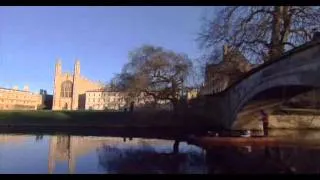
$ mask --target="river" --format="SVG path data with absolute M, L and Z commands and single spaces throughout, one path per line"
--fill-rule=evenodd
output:
M 235 173 L 320 173 L 320 146 L 315 144 L 310 146 L 303 146 L 299 145 L 290 147 L 284 147 L 278 146 L 274 147 L 230 146 L 221 146 L 217 145 L 204 148 L 181 141 L 161 139 L 136 138 L 85 136 L 63 135 L 43 135 L 21 134 L 0 134 L 0 173 L 12 173 L 45 174 L 49 173 L 56 174 L 84 174 L 88 173 L 93 174 L 144 173 L 171 174 L 175 173 L 182 174 L 204 174 Z M 319 131 L 312 131 L 295 133 L 292 131 L 280 131 L 271 133 L 271 135 L 278 136 L 286 136 L 290 138 L 302 137 L 310 141 L 320 142 L 318 137 Z M 305 135 L 309 133 L 309 136 L 296 135 L 300 133 Z

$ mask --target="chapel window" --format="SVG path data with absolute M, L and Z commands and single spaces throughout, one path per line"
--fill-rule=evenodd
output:
M 61 97 L 65 98 L 69 98 L 72 97 L 72 88 L 73 84 L 72 82 L 68 80 L 69 81 L 64 81 L 61 86 Z

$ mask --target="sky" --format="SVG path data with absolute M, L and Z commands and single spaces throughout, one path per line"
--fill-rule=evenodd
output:
M 37 92 L 41 89 L 46 89 L 49 93 L 53 93 L 54 68 L 57 58 L 62 59 L 62 72 L 72 72 L 76 58 L 80 60 L 81 68 L 81 74 L 91 80 L 97 81 L 108 82 L 115 73 L 119 73 L 122 67 L 128 60 L 128 53 L 133 50 L 145 44 L 160 46 L 181 53 L 186 53 L 191 58 L 196 58 L 200 56 L 201 52 L 195 39 L 201 28 L 202 19 L 209 7 L 192 6 L 176 7 L 158 6 L 150 7 L 126 6 L 116 7 L 96 7 L 92 6 L 64 7 L 30 7 L 8 7 L 2 6 L 0 10 L 0 87 L 11 88 L 16 85 L 21 89 L 27 84 L 32 92 Z

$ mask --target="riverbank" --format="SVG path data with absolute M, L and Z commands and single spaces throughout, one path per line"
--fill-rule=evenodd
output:
M 252 137 L 241 137 L 234 135 L 237 133 L 233 132 L 233 135 L 222 134 L 223 136 L 216 137 L 214 136 L 189 136 L 188 143 L 208 148 L 216 146 L 226 146 L 243 147 L 247 146 L 258 147 L 289 147 L 294 146 L 307 147 L 311 147 L 320 148 L 320 130 L 303 130 L 276 129 L 272 130 L 269 130 L 269 134 L 268 137 L 265 137 L 260 134 L 255 135 Z
M 73 127 L 51 126 L 49 128 L 44 126 L 42 127 L 38 126 L 20 126 L 8 127 L 0 126 L 0 130 L 1 134 L 27 134 L 42 135 L 40 136 L 47 135 L 62 135 L 85 136 L 97 136 L 116 137 L 139 138 L 143 138 L 166 139 L 186 139 L 186 129 L 181 129 L 165 127 L 122 127 L 78 127 L 80 126 Z M 197 134 L 193 128 L 192 133 Z M 197 133 L 201 135 L 201 130 Z
M 268 147 L 290 147 L 294 146 L 307 147 L 311 147 L 315 148 L 320 149 L 320 145 L 319 141 L 311 140 L 300 139 L 295 139 L 279 137 L 195 137 L 193 138 L 189 138 L 188 141 L 189 144 L 192 144 L 206 148 L 209 148 L 217 146 L 222 147 L 220 146 L 231 147 L 260 147 L 262 148 L 267 146 Z
M 113 129 L 123 132 L 128 130 L 137 132 L 138 131 L 146 131 L 150 132 L 155 131 L 159 132 L 160 131 L 164 132 L 168 131 L 172 132 L 177 131 L 179 134 L 183 132 L 205 132 L 209 127 L 205 126 L 197 121 L 188 120 L 187 124 L 185 118 L 178 118 L 172 113 L 167 111 L 145 112 L 117 112 L 95 111 L 0 111 L 0 128 L 4 131 L 18 131 L 22 129 L 27 132 L 38 132 L 38 131 L 51 133 L 58 132 L 63 132 L 67 133 L 69 131 L 86 133 L 86 131 L 91 132 L 95 131 L 98 132 L 109 132 Z
M 29 126 L 82 126 L 101 127 L 106 126 L 110 127 L 135 126 L 178 126 L 180 122 L 176 121 L 167 121 L 170 117 L 170 113 L 162 112 L 155 112 L 149 113 L 145 112 L 141 113 L 137 112 L 133 113 L 125 112 L 117 112 L 95 111 L 0 111 L 0 126 L 12 125 Z M 145 117 L 149 117 L 150 120 L 146 121 Z M 161 121 L 157 119 L 163 119 Z

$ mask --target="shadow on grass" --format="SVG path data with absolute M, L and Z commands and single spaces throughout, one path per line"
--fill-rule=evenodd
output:
M 145 134 L 166 134 L 167 132 L 174 135 L 204 133 L 211 127 L 206 126 L 198 119 L 189 118 L 185 116 L 179 117 L 168 111 L 158 111 L 146 112 L 139 111 L 131 113 L 129 112 L 117 112 L 95 111 L 53 111 L 44 110 L 40 111 L 0 111 L 0 126 L 1 132 L 41 133 L 49 133 L 51 134 L 62 133 L 97 135 L 102 135 L 110 133 L 121 134 L 133 134 L 137 136 Z

